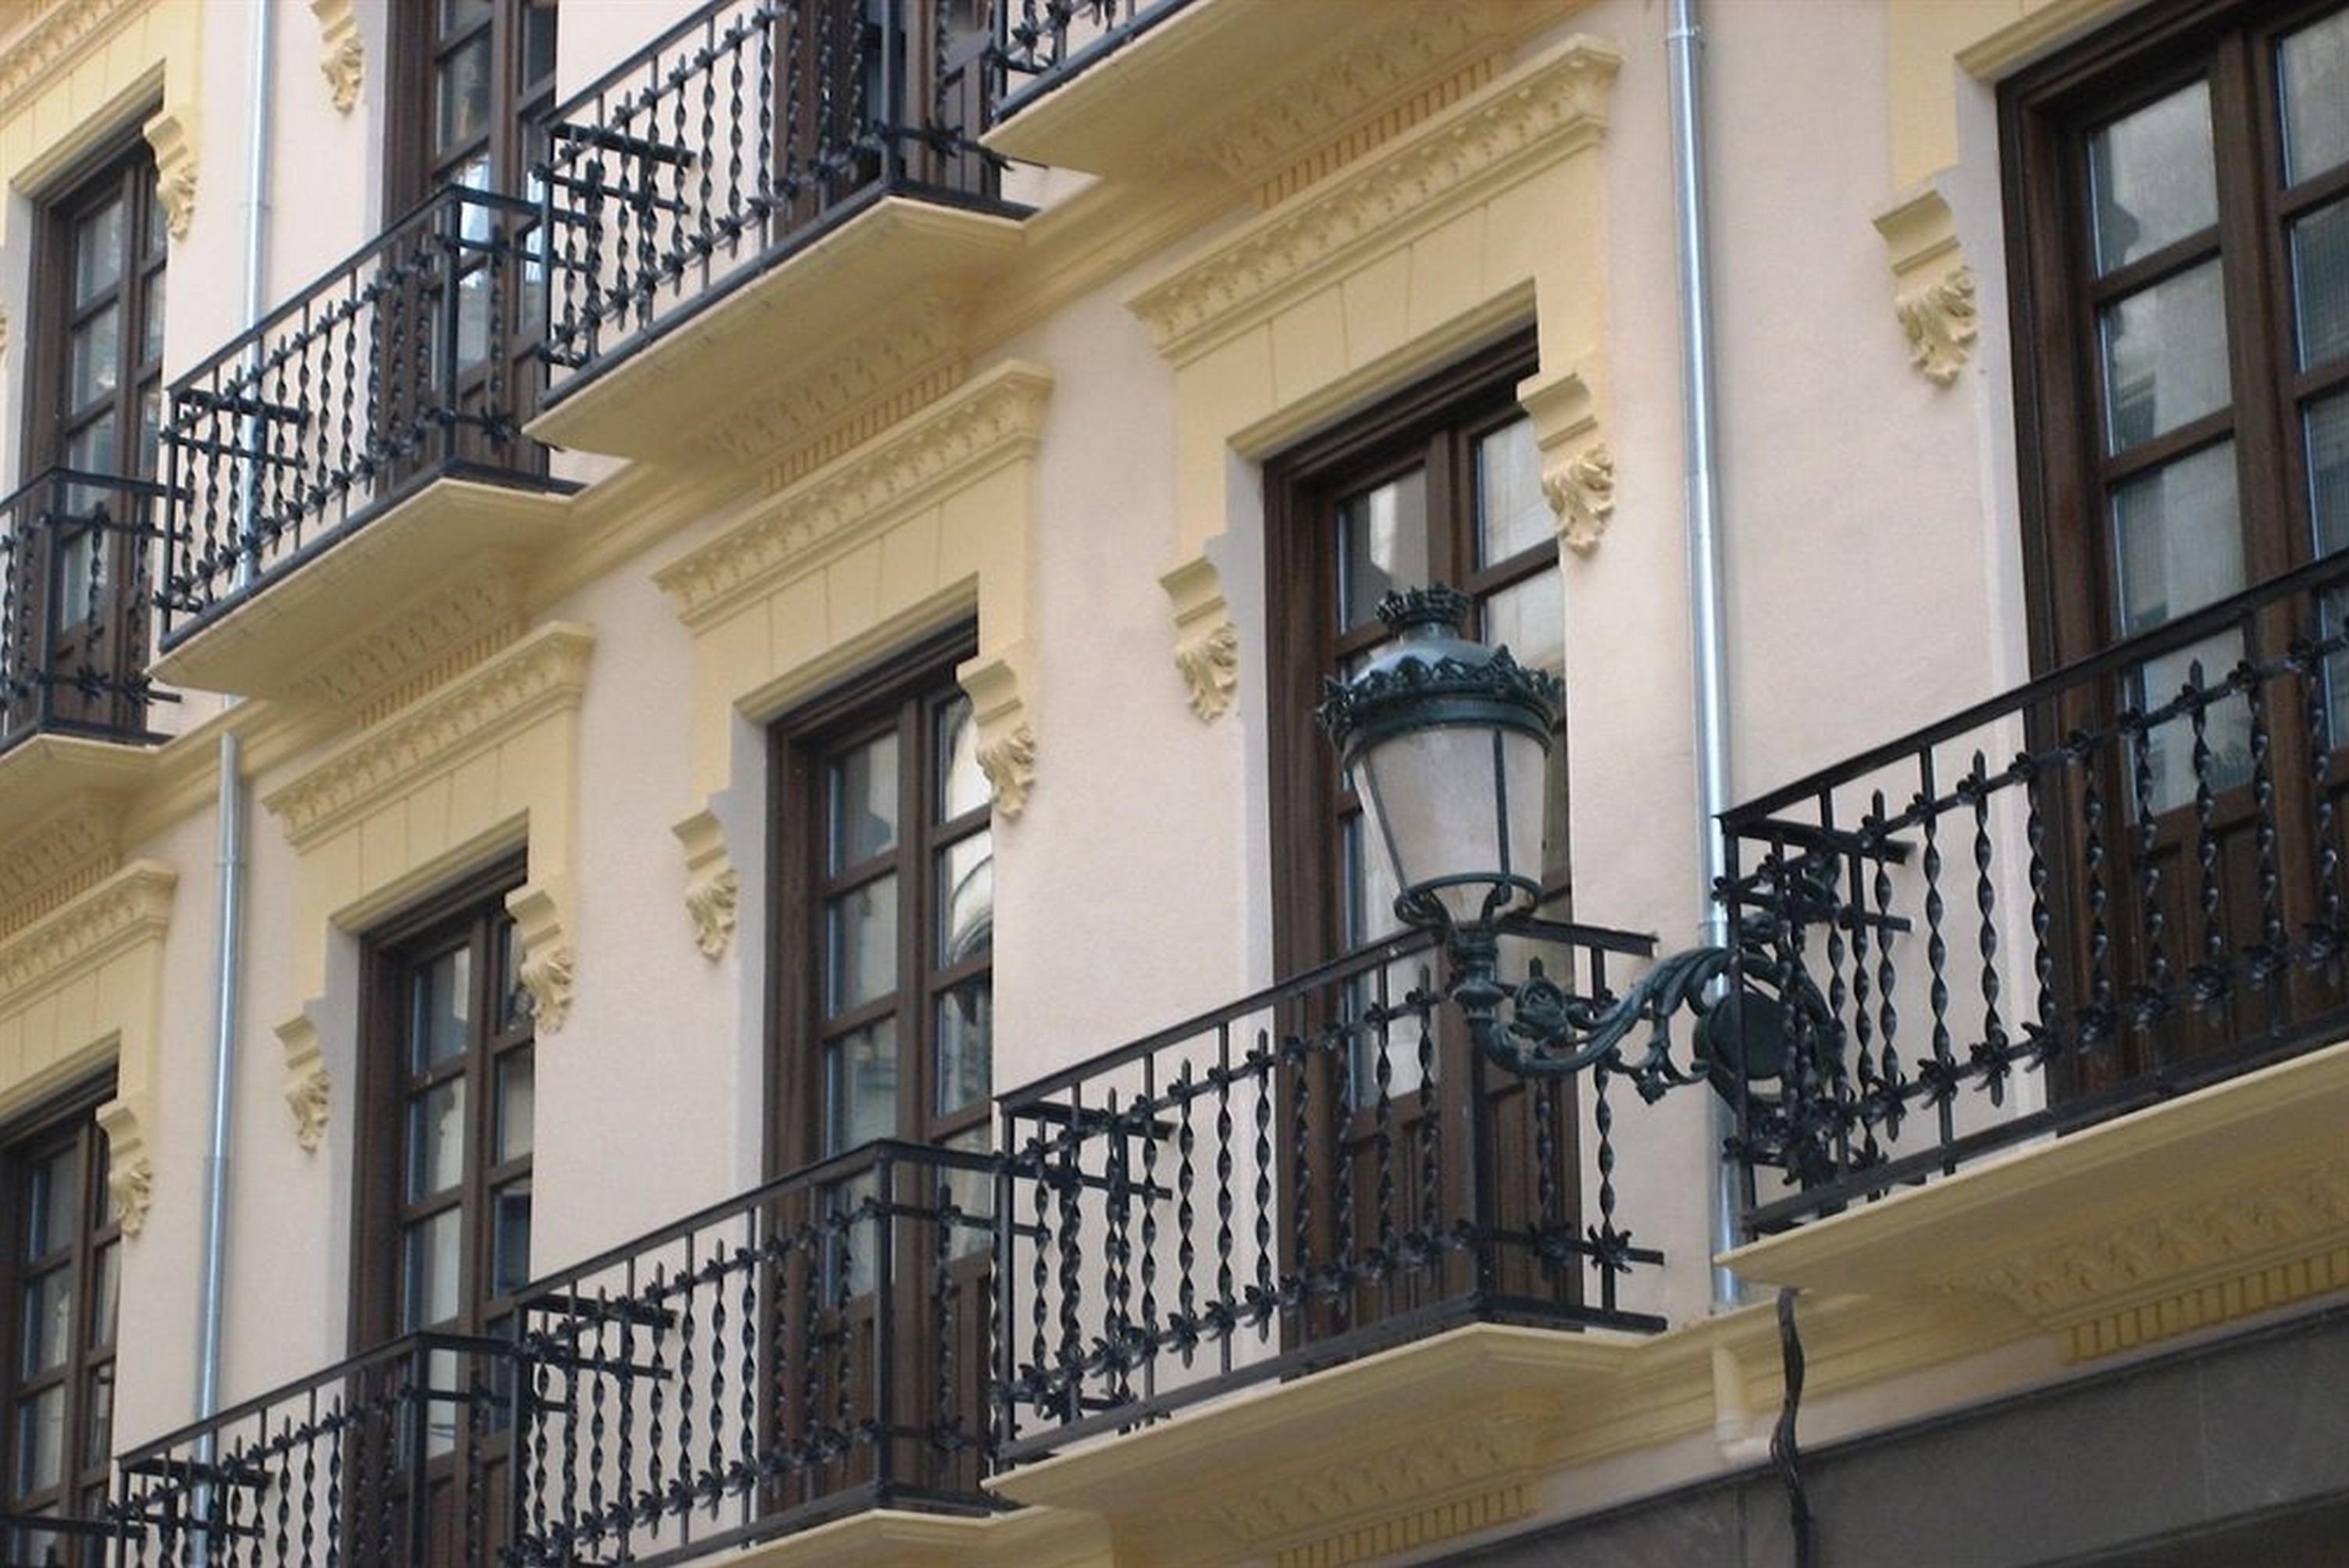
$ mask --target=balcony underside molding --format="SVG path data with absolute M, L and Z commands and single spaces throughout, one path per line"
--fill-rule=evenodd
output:
M 2087 1359 L 2349 1287 L 2349 1161 L 2341 1130 L 2349 1126 L 2349 1044 L 2338 1044 L 1859 1208 L 1738 1249 L 1724 1259 L 1748 1280 L 1905 1300 L 1969 1297 L 2002 1303 L 2034 1331 L 2061 1335 L 2066 1357 Z
M 769 476 L 771 489 L 806 470 L 805 448 L 831 456 L 874 431 L 874 415 L 894 420 L 943 392 L 959 377 L 968 310 L 1009 270 L 1023 242 L 1019 220 L 886 196 L 555 401 L 526 427 L 530 437 L 551 445 L 664 465 L 726 464 Z
M 1436 6 L 1417 0 L 1195 0 L 1184 9 L 1012 116 L 984 137 L 988 146 L 1009 156 L 1116 179 L 1150 180 L 1184 169 L 1211 170 L 1252 192 L 1279 193 L 1409 117 L 1451 79 L 1489 68 L 1524 39 L 1571 11 L 1569 0 L 1456 0 Z
M 1507 1523 L 1539 1508 L 1542 1480 L 1560 1470 L 1705 1432 L 1761 1439 L 1781 1398 L 1780 1353 L 1774 1308 L 1757 1305 L 1654 1337 L 1475 1324 L 1014 1469 L 989 1484 L 999 1494 L 1029 1504 L 1096 1515 L 1109 1526 L 1120 1563 L 1163 1568 L 1269 1558 L 1287 1568 L 1314 1568 L 1429 1546 Z M 1805 1302 L 1802 1311 L 1812 1395 L 1830 1394 L 1961 1357 L 1997 1343 L 2013 1326 L 1998 1310 L 1915 1310 L 1839 1297 Z
M 732 1559 L 733 1568 L 854 1568 L 884 1562 L 895 1568 L 1103 1568 L 1112 1561 L 1105 1532 L 1097 1520 L 1062 1511 L 1040 1509 L 981 1517 L 874 1509 L 751 1549 Z
M 120 865 L 124 804 L 157 774 L 158 751 L 67 736 L 38 735 L 0 754 L 0 937 L 5 937 L 109 875 Z
M 445 478 L 429 484 L 155 659 L 153 674 L 167 684 L 291 702 L 334 704 L 366 724 L 516 636 L 522 624 L 520 585 L 531 565 L 569 537 L 574 499 L 564 494 Z

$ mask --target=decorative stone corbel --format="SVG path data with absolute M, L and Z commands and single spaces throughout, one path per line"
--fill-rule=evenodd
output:
M 142 1233 L 152 1202 L 153 1166 L 145 1150 L 145 1128 L 149 1119 L 132 1101 L 118 1098 L 98 1108 L 98 1119 L 109 1141 L 108 1186 L 123 1235 L 135 1238 Z
M 1179 564 L 1160 575 L 1162 583 L 1173 604 L 1176 635 L 1174 665 L 1188 688 L 1190 708 L 1201 720 L 1212 722 L 1229 709 L 1237 688 L 1238 675 L 1238 636 L 1221 588 L 1218 570 L 1203 555 Z
M 1027 720 L 1024 693 L 1030 684 L 1024 678 L 1029 649 L 1024 641 L 968 662 L 957 673 L 959 682 L 971 699 L 979 736 L 978 760 L 992 789 L 994 811 L 1008 821 L 1020 816 L 1034 784 L 1037 741 L 1031 724 Z
M 520 970 L 520 982 L 531 1000 L 535 1030 L 541 1037 L 559 1033 L 566 1020 L 574 982 L 574 956 L 571 935 L 574 926 L 568 912 L 573 904 L 566 889 L 533 880 L 506 894 L 506 907 L 515 920 L 524 955 Z
M 196 112 L 194 105 L 186 102 L 167 108 L 145 122 L 143 132 L 154 153 L 157 173 L 157 194 L 166 212 L 169 233 L 174 241 L 185 239 L 191 221 L 198 183 Z
M 295 1120 L 296 1142 L 305 1152 L 315 1153 L 322 1145 L 329 1121 L 332 1079 L 324 1064 L 317 1030 L 306 1012 L 278 1025 L 276 1031 L 284 1049 L 286 1069 L 284 1093 Z
M 1578 552 L 1587 553 L 1596 546 L 1611 520 L 1615 500 L 1614 463 L 1609 447 L 1602 438 L 1595 368 L 1586 366 L 1562 371 L 1540 373 L 1518 386 L 1518 401 L 1533 421 L 1540 456 L 1544 494 L 1559 520 L 1560 541 Z
M 1979 333 L 1975 279 L 1961 252 L 1950 207 L 1937 185 L 1930 182 L 1901 196 L 1874 220 L 1888 246 L 1895 282 L 1895 314 L 1909 343 L 1910 364 L 1937 387 L 1951 387 L 1965 366 Z
M 339 113 L 349 114 L 357 103 L 364 78 L 364 48 L 352 0 L 310 0 L 310 7 L 320 26 L 322 47 L 320 68 L 329 85 L 332 105 Z
M 0 306 L 0 355 L 5 355 L 7 346 L 10 318 L 5 306 Z
M 696 944 L 704 956 L 714 960 L 721 957 L 730 944 L 737 926 L 739 877 L 730 861 L 723 830 L 714 814 L 705 810 L 690 816 L 672 828 L 685 850 L 687 877 L 686 907 L 694 927 Z

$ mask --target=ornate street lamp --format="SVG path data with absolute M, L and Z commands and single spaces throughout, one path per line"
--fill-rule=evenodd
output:
M 1520 665 L 1507 651 L 1463 637 L 1460 627 L 1472 604 L 1465 595 L 1441 584 L 1384 595 L 1377 611 L 1395 637 L 1349 681 L 1331 681 L 1316 717 L 1334 744 L 1400 889 L 1395 913 L 1407 924 L 1443 934 L 1450 964 L 1449 996 L 1461 1006 L 1478 1048 L 1518 1074 L 1561 1077 L 1601 1065 L 1626 1074 L 1649 1100 L 1676 1086 L 1707 1079 L 1734 1101 L 1745 1081 L 1780 1078 L 1786 1058 L 1785 1009 L 1778 996 L 1735 983 L 1741 954 L 1723 947 L 1695 947 L 1661 960 L 1620 998 L 1577 996 L 1546 975 L 1537 961 L 1519 982 L 1501 977 L 1498 940 L 1506 934 L 1538 934 L 1547 923 L 1533 917 L 1540 892 L 1546 764 L 1564 687 L 1553 675 Z M 1671 1020 L 1684 1008 L 1696 1017 L 1692 1063 L 1682 1068 L 1671 1058 Z M 1651 1027 L 1647 1049 L 1634 1061 L 1622 1044 L 1643 1021 Z

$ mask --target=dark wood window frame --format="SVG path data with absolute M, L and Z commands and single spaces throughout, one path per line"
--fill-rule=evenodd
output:
M 390 9 L 387 99 L 386 217 L 394 217 L 423 200 L 477 158 L 485 160 L 488 189 L 519 195 L 537 150 L 530 145 L 530 119 L 554 105 L 555 85 L 551 46 L 543 69 L 533 72 L 528 57 L 532 13 L 552 21 L 560 12 L 551 0 L 459 0 L 459 10 L 450 13 L 447 0 L 398 0 Z M 440 86 L 453 62 L 478 49 L 485 56 L 487 103 L 481 127 L 442 142 Z
M 111 1392 L 118 1334 L 121 1230 L 108 1186 L 106 1139 L 94 1113 L 114 1092 L 111 1072 L 54 1099 L 0 1132 L 0 1342 L 6 1353 L 0 1362 L 0 1512 L 96 1518 L 95 1504 L 106 1496 L 112 1461 Z M 32 1375 L 25 1364 L 26 1285 L 35 1276 L 68 1281 L 71 1305 L 62 1363 Z M 52 1388 L 63 1390 L 58 1479 L 50 1484 L 20 1490 L 20 1402 Z M 70 1234 L 29 1257 L 27 1225 L 34 1216 L 26 1191 L 34 1169 L 62 1155 L 72 1164 L 75 1184 Z M 109 1390 L 107 1411 L 98 1412 L 96 1389 L 102 1382 Z M 111 1285 L 98 1273 L 110 1254 Z
M 948 991 L 991 975 L 992 949 L 948 963 L 933 957 L 941 901 L 930 864 L 946 847 L 990 831 L 990 801 L 942 819 L 932 791 L 939 760 L 936 717 L 962 698 L 953 671 L 976 650 L 975 628 L 965 626 L 926 638 L 781 719 L 771 731 L 771 928 L 777 959 L 770 967 L 767 1146 L 770 1174 L 784 1175 L 846 1149 L 827 1147 L 826 1042 L 884 1014 L 898 1019 L 895 1137 L 920 1142 L 969 1142 L 990 1129 L 991 1100 L 983 1095 L 944 1113 L 937 1109 L 936 1058 L 937 1006 Z M 896 986 L 883 998 L 825 1017 L 825 934 L 821 913 L 825 898 L 891 875 L 897 890 Z M 830 760 L 887 732 L 899 738 L 896 841 L 892 850 L 835 871 L 827 864 L 825 769 Z
M 461 1269 L 453 1332 L 479 1334 L 492 1328 L 512 1305 L 492 1279 L 497 1238 L 491 1196 L 531 1177 L 533 1156 L 494 1161 L 499 1066 L 534 1047 L 527 1008 L 501 995 L 502 981 L 519 963 L 518 952 L 507 962 L 497 943 L 517 941 L 502 896 L 525 878 L 522 862 L 507 861 L 470 877 L 369 934 L 362 949 L 363 1019 L 356 1161 L 357 1180 L 351 1302 L 351 1346 L 358 1352 L 404 1333 L 401 1254 L 405 1226 L 453 1206 L 440 1191 L 411 1202 L 408 1194 L 406 1110 L 409 1098 L 431 1086 L 463 1078 L 461 1174 L 453 1204 L 460 1213 Z M 468 951 L 469 1016 L 477 1025 L 460 1056 L 416 1070 L 407 1059 L 409 982 L 420 961 L 461 944 Z
M 1442 517 L 1440 546 L 1431 554 L 1430 575 L 1476 597 L 1556 568 L 1555 538 L 1483 568 L 1475 562 L 1475 442 L 1523 417 L 1515 388 L 1537 367 L 1537 345 L 1529 329 L 1491 345 L 1270 461 L 1265 469 L 1272 878 L 1276 892 L 1275 951 L 1279 973 L 1295 974 L 1338 954 L 1346 943 L 1345 877 L 1337 824 L 1353 808 L 1331 748 L 1311 719 L 1325 677 L 1381 640 L 1376 628 L 1334 629 L 1338 564 L 1331 539 L 1332 509 L 1341 497 L 1421 462 L 1426 465 L 1430 519 Z M 1567 844 L 1561 841 L 1552 851 L 1546 913 L 1561 919 L 1570 892 Z M 1554 826 L 1566 821 L 1563 799 L 1554 803 Z

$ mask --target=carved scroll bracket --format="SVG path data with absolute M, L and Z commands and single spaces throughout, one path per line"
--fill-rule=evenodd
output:
M 1961 248 L 1951 210 L 1936 181 L 1904 193 L 1875 218 L 1875 224 L 1887 244 L 1895 282 L 1895 314 L 1908 341 L 1910 364 L 1933 385 L 1944 387 L 1953 385 L 1970 358 L 1980 331 L 1975 279 Z
M 153 151 L 157 173 L 157 194 L 165 211 L 169 232 L 173 242 L 186 239 L 191 222 L 198 184 L 196 106 L 191 101 L 172 105 L 145 122 L 143 132 Z
M 971 699 L 979 734 L 978 758 L 992 789 L 994 813 L 1008 821 L 1020 817 L 1036 779 L 1037 738 L 1027 714 L 1025 693 L 1032 689 L 1029 645 L 1024 639 L 966 663 L 957 673 L 959 682 Z
M 129 1099 L 117 1098 L 99 1108 L 98 1119 L 108 1139 L 108 1188 L 124 1235 L 135 1238 L 142 1233 L 151 1203 L 154 1173 L 151 1160 L 146 1151 L 145 1129 L 152 1119 L 151 1109 Z
M 324 1063 L 317 1027 L 307 1009 L 277 1026 L 276 1032 L 283 1046 L 286 1069 L 284 1093 L 295 1120 L 296 1142 L 305 1152 L 315 1153 L 323 1144 L 328 1124 L 331 1101 L 331 1077 Z
M 559 1033 L 565 1023 L 574 991 L 575 958 L 574 943 L 575 901 L 566 880 L 535 879 L 506 894 L 506 907 L 515 920 L 524 955 L 520 970 L 520 983 L 530 998 L 536 1034 L 543 1037 Z
M 320 69 L 329 86 L 332 104 L 338 113 L 350 114 L 358 101 L 364 81 L 365 54 L 353 0 L 310 0 L 310 6 L 321 30 Z
M 1205 555 L 1181 563 L 1161 574 L 1161 582 L 1172 603 L 1175 629 L 1174 664 L 1188 690 L 1189 705 L 1198 718 L 1210 723 L 1230 709 L 1238 681 L 1238 634 L 1223 592 L 1218 570 Z
M 1540 457 L 1544 493 L 1558 519 L 1560 541 L 1573 551 L 1586 554 L 1595 548 L 1611 521 L 1615 501 L 1615 476 L 1611 449 L 1602 435 L 1599 388 L 1602 379 L 1595 356 L 1563 371 L 1544 371 L 1518 386 L 1518 400 L 1533 421 Z
M 696 945 L 704 956 L 713 960 L 722 957 L 735 933 L 738 919 L 739 875 L 731 862 L 723 828 L 715 814 L 704 809 L 677 824 L 672 830 L 684 848 L 687 877 L 685 904 L 694 928 Z

